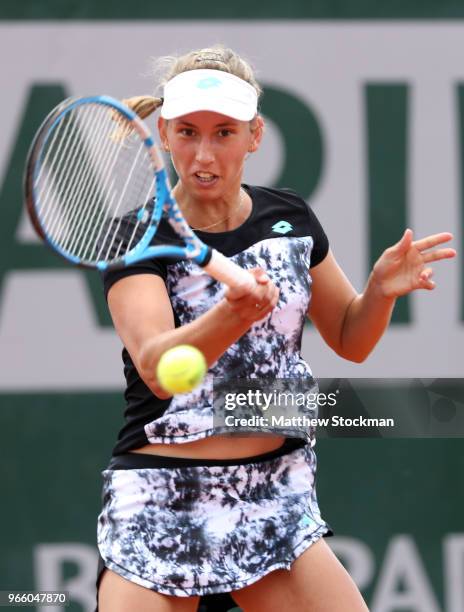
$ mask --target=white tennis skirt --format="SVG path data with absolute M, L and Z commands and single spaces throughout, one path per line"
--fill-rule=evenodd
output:
M 315 489 L 316 456 L 312 448 L 307 445 L 272 459 L 250 458 L 250 462 L 233 465 L 196 465 L 184 467 L 165 467 L 130 469 L 108 469 L 103 472 L 103 508 L 98 520 L 98 547 L 105 566 L 132 582 L 160 593 L 182 597 L 234 591 L 251 584 L 270 572 L 280 568 L 289 569 L 292 563 L 301 553 L 322 536 L 332 534 L 330 527 L 320 516 Z

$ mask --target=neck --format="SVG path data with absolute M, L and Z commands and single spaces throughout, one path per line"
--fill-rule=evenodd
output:
M 226 231 L 235 227 L 241 223 L 249 214 L 251 207 L 251 200 L 244 190 L 239 185 L 233 190 L 217 199 L 198 198 L 189 193 L 187 193 L 180 181 L 172 191 L 183 213 L 186 220 L 193 229 L 211 229 L 211 231 Z

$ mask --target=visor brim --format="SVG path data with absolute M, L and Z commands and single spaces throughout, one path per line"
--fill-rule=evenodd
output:
M 161 108 L 161 116 L 167 120 L 176 118 L 196 112 L 203 111 L 214 112 L 241 121 L 250 121 L 256 116 L 257 112 L 255 108 L 235 100 L 215 99 L 212 97 L 209 99 L 188 99 L 170 100 L 168 104 L 165 103 Z

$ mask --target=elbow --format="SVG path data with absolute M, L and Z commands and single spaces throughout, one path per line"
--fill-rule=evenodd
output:
M 173 396 L 161 387 L 157 378 L 156 373 L 158 363 L 164 351 L 164 349 L 157 343 L 149 342 L 146 346 L 142 346 L 135 361 L 137 370 L 145 385 L 160 399 L 168 399 Z
M 172 394 L 164 390 L 160 384 L 156 376 L 156 366 L 154 370 L 146 370 L 138 369 L 139 374 L 145 384 L 156 397 L 163 400 L 171 398 Z
M 373 346 L 368 343 L 364 343 L 360 342 L 358 337 L 352 337 L 349 339 L 344 336 L 342 328 L 337 345 L 334 349 L 339 356 L 349 361 L 356 363 L 362 363 L 367 360 L 375 345 Z
M 335 351 L 339 356 L 346 360 L 356 363 L 362 363 L 367 360 L 367 359 L 370 354 L 371 350 L 365 351 L 356 350 L 352 350 L 348 351 L 343 349 L 340 349 Z
M 140 376 L 145 380 L 151 382 L 156 379 L 156 369 L 159 361 L 164 352 L 168 348 L 162 334 L 148 337 L 137 349 L 135 362 Z
M 338 355 L 344 359 L 350 361 L 354 363 L 360 364 L 364 362 L 367 359 L 368 355 L 347 354 L 342 352 L 337 352 Z
M 366 354 L 358 355 L 354 355 L 347 358 L 348 359 L 353 362 L 359 364 L 365 362 L 369 354 L 368 353 Z
M 173 397 L 173 395 L 162 388 L 157 381 L 150 386 L 149 387 L 153 394 L 160 399 L 163 400 L 169 399 Z

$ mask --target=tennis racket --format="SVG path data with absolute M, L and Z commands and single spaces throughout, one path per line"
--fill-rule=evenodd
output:
M 252 275 L 200 240 L 186 222 L 173 196 L 162 158 L 146 125 L 134 112 L 117 100 L 107 96 L 67 98 L 49 114 L 37 132 L 28 155 L 24 181 L 27 210 L 36 232 L 52 249 L 71 263 L 88 268 L 103 270 L 113 267 L 127 266 L 140 261 L 156 257 L 172 257 L 192 260 L 214 278 L 234 289 L 250 289 L 256 285 Z M 180 240 L 174 244 L 150 245 L 164 214 Z

